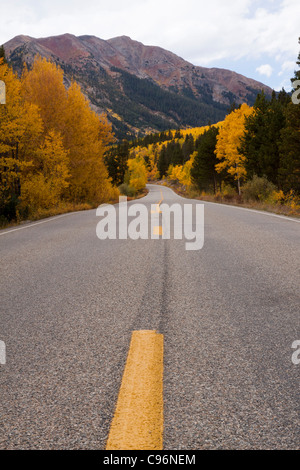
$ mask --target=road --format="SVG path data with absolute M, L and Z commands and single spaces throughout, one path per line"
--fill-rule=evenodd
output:
M 132 332 L 141 329 L 157 330 L 164 338 L 164 450 L 225 449 L 300 449 L 299 404 L 300 366 L 292 363 L 292 342 L 300 339 L 299 296 L 300 224 L 298 220 L 212 203 L 205 203 L 205 239 L 203 249 L 196 251 L 185 251 L 185 240 L 99 240 L 96 235 L 97 216 L 95 211 L 75 213 L 0 231 L 0 339 L 6 343 L 6 365 L 0 365 L 1 402 L 0 449 L 104 449 L 115 408 Z M 149 206 L 163 199 L 164 203 L 197 203 L 180 197 L 167 188 L 149 184 L 149 194 L 138 202 Z

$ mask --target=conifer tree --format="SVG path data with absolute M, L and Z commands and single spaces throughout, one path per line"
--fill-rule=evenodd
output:
M 3 58 L 2 63 L 6 64 L 7 62 L 5 52 L 4 46 L 2 46 L 4 45 L 0 46 L 0 60 L 2 57 L 2 60 Z
M 161 178 L 166 175 L 170 162 L 168 157 L 167 150 L 165 145 L 163 145 L 159 156 L 158 163 L 158 170 Z
M 220 174 L 218 174 L 215 168 L 216 164 L 220 161 L 216 157 L 215 153 L 217 138 L 219 131 L 216 127 L 211 127 L 199 137 L 197 150 L 191 170 L 191 174 L 192 180 L 200 190 L 208 190 L 212 187 L 215 193 L 217 190 L 217 185 L 221 179 Z
M 280 156 L 279 181 L 282 188 L 285 192 L 294 191 L 300 194 L 300 104 L 295 104 L 291 101 L 287 106 L 285 115 L 286 117 L 286 126 L 281 130 Z M 299 52 L 297 63 L 299 70 L 295 71 L 295 74 L 292 80 L 292 82 L 300 79 L 300 54 Z M 300 43 L 300 37 L 299 39 L 299 45 Z
M 245 123 L 245 132 L 243 137 L 241 138 L 240 153 L 246 157 L 245 166 L 248 179 L 252 179 L 255 175 L 259 177 L 265 177 L 274 184 L 278 186 L 278 174 L 280 163 L 280 156 L 279 149 L 281 130 L 284 128 L 286 120 L 285 115 L 285 110 L 290 98 L 283 89 L 277 97 L 274 91 L 271 100 L 268 100 L 263 92 L 257 96 L 254 106 L 254 112 L 247 117 Z

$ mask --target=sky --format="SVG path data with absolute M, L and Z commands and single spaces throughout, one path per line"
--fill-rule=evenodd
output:
M 22 34 L 38 38 L 68 33 L 76 35 L 94 35 L 103 39 L 124 35 L 148 45 L 159 46 L 176 54 L 195 65 L 230 69 L 264 83 L 277 90 L 284 88 L 290 91 L 290 80 L 297 69 L 296 62 L 300 48 L 298 41 L 300 34 L 300 0 L 136 0 L 6 0 L 0 0 L 1 10 L 0 45 L 17 35 Z

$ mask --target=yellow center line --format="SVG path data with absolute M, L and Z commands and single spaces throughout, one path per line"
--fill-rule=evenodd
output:
M 133 332 L 116 408 L 112 422 L 107 443 L 106 450 L 162 450 L 163 446 L 163 335 L 159 334 L 154 330 L 142 330 Z
M 153 235 L 157 235 L 159 236 L 163 235 L 163 233 L 162 226 L 154 226 L 153 229 Z
M 160 200 L 156 205 L 156 209 L 155 211 L 151 211 L 151 213 L 161 213 L 160 208 L 160 206 L 164 198 L 163 197 L 162 191 L 160 190 L 161 195 L 161 199 Z
M 161 189 L 160 191 L 161 195 L 161 199 L 158 204 L 160 207 L 160 205 L 162 202 L 164 198 L 163 199 L 163 194 Z
M 158 225 L 160 226 L 154 226 L 153 229 L 153 235 L 159 236 L 164 234 L 163 233 L 162 226 Z M 163 199 L 163 194 L 161 189 L 160 191 L 161 195 L 161 199 L 160 200 L 156 205 L 156 209 L 155 211 L 151 211 L 151 213 L 162 213 L 160 209 L 160 206 L 164 198 Z
M 160 201 L 159 201 L 157 206 L 158 208 L 158 212 L 161 213 L 160 206 L 164 198 L 163 197 L 162 191 L 160 189 L 161 197 Z

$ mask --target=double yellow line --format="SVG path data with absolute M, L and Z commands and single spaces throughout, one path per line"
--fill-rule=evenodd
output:
M 112 422 L 107 443 L 106 450 L 162 450 L 163 446 L 163 335 L 159 334 L 154 330 L 141 330 L 132 332 L 131 342 L 115 412 Z

